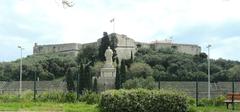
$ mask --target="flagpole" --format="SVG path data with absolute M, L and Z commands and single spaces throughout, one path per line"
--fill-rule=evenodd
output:
M 115 19 L 113 22 L 113 33 L 115 33 Z
M 111 19 L 110 21 L 113 25 L 113 33 L 115 33 L 115 18 Z

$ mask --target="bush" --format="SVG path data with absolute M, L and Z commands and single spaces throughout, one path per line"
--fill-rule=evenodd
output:
M 187 101 L 190 106 L 196 105 L 196 100 L 194 98 L 190 97 L 189 98 L 188 96 Z
M 19 102 L 20 100 L 19 96 L 15 95 L 3 94 L 1 94 L 0 97 L 0 102 L 5 102 L 3 103 L 10 102 Z
M 139 89 L 125 90 L 121 89 L 123 90 L 112 90 L 106 91 L 101 94 L 101 98 L 99 106 L 101 110 L 101 111 L 106 112 L 186 112 L 188 107 L 187 101 L 187 97 L 183 94 L 170 91 L 160 90 L 153 90 Z
M 76 102 L 76 100 L 77 98 L 75 93 L 73 92 L 68 92 L 65 96 L 65 102 Z
M 221 95 L 213 99 L 214 101 L 214 106 L 220 106 L 224 105 L 224 101 L 226 98 L 227 97 Z
M 89 91 L 90 90 L 85 90 L 81 96 L 80 95 L 79 101 L 84 102 L 86 102 L 88 104 L 98 104 L 100 99 L 100 95 L 95 92 Z
M 224 105 L 224 101 L 226 98 L 224 96 L 220 95 L 220 96 L 213 98 L 209 100 L 210 99 L 204 98 L 200 99 L 199 104 L 199 106 L 219 106 Z
M 0 95 L 0 102 L 28 102 L 32 101 L 33 97 L 33 92 L 30 90 L 26 90 L 28 91 L 23 91 L 21 97 L 18 97 L 20 96 L 15 94 L 11 94 L 5 93 Z
M 50 102 L 65 102 L 65 96 L 63 92 L 57 91 L 51 91 L 49 92 L 45 92 L 38 95 L 36 99 L 38 100 L 36 101 Z
M 123 82 L 123 88 L 128 89 L 134 89 L 139 88 L 152 89 L 156 88 L 155 81 L 153 77 L 150 76 L 145 79 L 141 78 L 136 78 L 127 80 L 124 84 Z

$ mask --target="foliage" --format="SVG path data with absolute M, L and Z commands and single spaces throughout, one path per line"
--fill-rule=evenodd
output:
M 92 91 L 86 90 L 85 90 L 81 96 L 79 100 L 79 101 L 84 102 L 86 102 L 88 104 L 98 104 L 100 100 L 100 94 L 97 93 Z
M 56 54 L 40 54 L 29 56 L 25 58 L 23 58 L 23 80 L 34 80 L 34 74 L 36 73 L 40 80 L 51 80 L 59 78 L 64 76 L 66 72 L 66 67 L 72 67 L 76 65 L 76 63 L 74 57 L 69 55 L 54 53 Z M 20 60 L 15 60 L 17 61 L 9 62 L 4 62 L 0 63 L 0 80 L 8 81 L 15 80 L 19 80 L 19 64 Z
M 126 65 L 125 60 L 123 60 L 121 61 L 120 70 L 120 86 L 122 86 L 122 82 L 123 83 L 127 80 L 126 75 Z
M 138 48 L 138 50 L 136 54 L 135 55 L 135 60 L 136 62 L 145 63 L 149 65 L 153 70 L 153 75 L 155 79 L 156 80 L 161 79 L 161 81 L 195 81 L 198 76 L 198 81 L 207 81 L 208 66 L 207 57 L 206 53 L 201 53 L 198 55 L 191 55 L 177 52 L 173 50 L 169 49 L 164 49 L 156 50 L 152 48 Z M 240 69 L 234 69 L 234 66 L 240 66 L 240 62 L 236 61 L 226 60 L 220 58 L 216 60 L 210 59 L 211 63 L 211 80 L 215 82 L 222 81 L 231 81 L 234 73 L 234 72 L 231 71 L 235 71 L 240 70 Z M 236 77 L 239 81 L 240 77 Z
M 65 96 L 65 102 L 75 102 L 77 98 L 76 94 L 73 92 L 68 92 Z
M 110 45 L 110 40 L 107 32 L 103 32 L 103 38 L 101 39 L 101 43 L 99 47 L 99 51 L 98 49 L 99 53 L 98 57 L 101 61 L 105 61 L 105 56 L 104 55 L 106 50 Z
M 97 57 L 98 53 L 97 47 L 89 45 L 86 46 L 82 49 L 80 50 L 77 56 L 76 61 L 78 64 L 91 61 L 95 62 Z M 93 62 L 92 65 L 94 64 Z
M 138 63 L 133 63 L 130 68 L 129 71 L 129 75 L 131 75 L 131 77 L 141 77 L 145 78 L 149 76 L 152 76 L 153 72 L 152 68 L 147 64 L 145 63 L 136 62 Z
M 67 90 L 71 92 L 75 91 L 75 87 L 74 80 L 73 78 L 75 77 L 73 77 L 76 73 L 77 72 L 76 68 L 72 68 L 74 67 L 70 68 L 67 68 L 67 71 L 65 75 L 67 84 Z
M 95 66 L 91 66 L 90 68 L 91 74 L 94 76 L 98 76 L 96 77 L 100 76 L 100 73 L 101 69 L 104 65 L 104 63 L 100 61 L 98 61 L 93 65 Z
M 93 81 L 93 90 L 94 92 L 98 92 L 98 84 L 96 76 Z
M 236 65 L 233 67 L 229 69 L 231 70 L 229 70 L 232 75 L 231 74 L 230 79 L 234 80 L 232 79 L 237 80 L 239 81 L 240 79 L 240 65 Z
M 116 62 L 116 74 L 115 83 L 115 87 L 116 89 L 120 89 L 121 87 L 121 77 L 119 65 L 119 61 L 117 57 Z
M 200 99 L 199 104 L 201 106 L 220 106 L 224 105 L 224 101 L 226 98 L 225 97 L 221 95 L 221 96 L 216 97 L 211 99 L 204 98 Z
M 186 112 L 187 108 L 187 99 L 185 95 L 169 91 L 161 90 L 153 90 L 137 89 L 133 89 L 131 90 L 112 90 L 106 91 L 101 94 L 102 96 L 99 106 L 102 111 L 107 112 L 177 112 Z
M 92 66 L 94 66 L 95 60 L 96 62 L 95 58 L 97 57 L 96 48 L 93 46 L 86 46 L 85 48 L 78 53 L 77 59 L 76 59 L 78 64 L 79 70 L 80 71 L 78 71 L 80 75 L 79 76 L 80 80 L 79 81 L 79 88 L 76 89 L 79 89 L 81 95 L 84 89 L 86 89 L 90 90 L 92 87 L 92 75 L 90 71 Z
M 65 100 L 65 94 L 63 92 L 59 91 L 48 91 L 50 92 L 45 92 L 41 94 L 40 93 L 36 99 L 38 100 L 36 101 L 47 102 L 64 102 Z
M 141 77 L 140 78 L 136 78 L 127 80 L 124 84 L 123 82 L 123 88 L 128 89 L 141 88 L 150 89 L 154 89 L 156 87 L 154 78 L 152 77 L 148 77 L 145 79 Z

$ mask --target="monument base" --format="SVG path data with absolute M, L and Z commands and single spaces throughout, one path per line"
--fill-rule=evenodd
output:
M 115 68 L 103 68 L 101 69 L 101 73 L 100 77 L 97 78 L 97 83 L 98 91 L 101 91 L 99 92 L 104 91 L 109 89 L 113 89 L 115 88 L 115 84 L 116 70 Z

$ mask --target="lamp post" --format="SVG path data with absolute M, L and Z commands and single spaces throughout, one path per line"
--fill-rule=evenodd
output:
M 19 86 L 19 95 L 21 98 L 22 88 L 22 51 L 24 48 L 22 46 L 18 46 L 18 48 L 19 48 L 21 53 L 20 64 L 20 73 Z
M 211 87 L 210 78 L 210 47 L 212 47 L 210 44 L 207 46 L 208 50 L 208 99 L 210 99 L 211 98 L 210 93 L 210 85 Z

